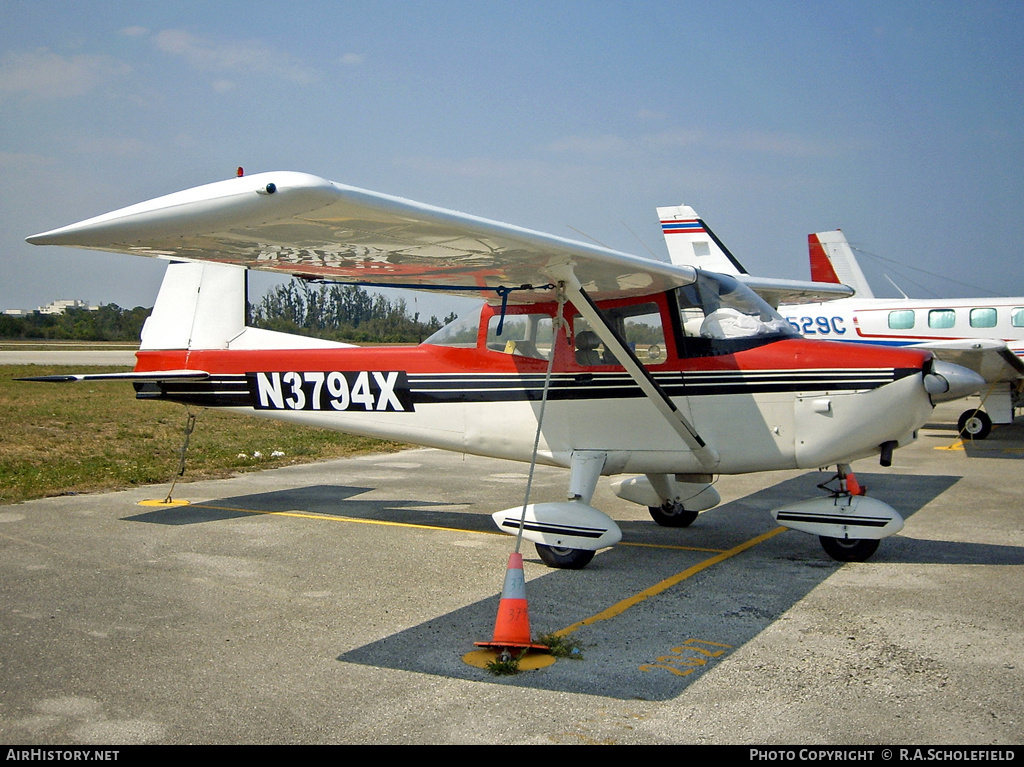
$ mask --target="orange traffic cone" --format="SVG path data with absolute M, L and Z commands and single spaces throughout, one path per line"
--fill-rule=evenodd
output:
M 492 642 L 475 642 L 476 646 L 500 649 L 504 648 L 535 649 L 549 651 L 549 646 L 532 643 L 528 613 L 528 606 L 525 591 L 525 578 L 523 570 L 523 556 L 514 551 L 509 558 L 496 620 Z

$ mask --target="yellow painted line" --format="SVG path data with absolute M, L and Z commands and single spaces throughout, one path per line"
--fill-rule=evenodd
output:
M 938 446 L 933 449 L 940 450 L 965 450 L 964 443 L 963 439 L 959 439 L 947 446 Z
M 695 565 L 633 596 L 623 600 L 601 612 L 563 629 L 553 632 L 557 636 L 565 636 L 587 625 L 616 617 L 628 609 L 708 568 L 742 552 L 771 538 L 788 529 L 783 527 L 778 527 Z

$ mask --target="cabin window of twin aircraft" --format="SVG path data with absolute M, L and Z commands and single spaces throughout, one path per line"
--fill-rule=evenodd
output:
M 995 308 L 981 308 L 971 308 L 969 315 L 969 325 L 973 328 L 996 328 L 999 323 L 999 311 Z M 955 328 L 957 323 L 957 313 L 955 309 L 932 309 L 927 312 L 927 327 L 934 329 L 948 329 Z M 906 330 L 913 329 L 916 324 L 916 311 L 911 309 L 892 310 L 888 314 L 888 328 L 895 330 Z M 1019 328 L 1024 326 L 1024 306 L 1011 309 L 1009 317 L 1011 327 Z

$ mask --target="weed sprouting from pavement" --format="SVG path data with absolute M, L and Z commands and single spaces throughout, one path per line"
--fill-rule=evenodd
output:
M 537 640 L 539 644 L 547 645 L 552 655 L 557 658 L 567 658 L 577 660 L 583 660 L 582 646 L 574 640 L 569 640 L 555 633 L 543 635 Z

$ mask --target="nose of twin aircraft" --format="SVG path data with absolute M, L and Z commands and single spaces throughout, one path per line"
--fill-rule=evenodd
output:
M 930 371 L 926 368 L 924 379 L 924 386 L 933 403 L 952 401 L 978 392 L 985 384 L 985 379 L 974 371 L 959 365 L 934 359 L 931 364 Z

